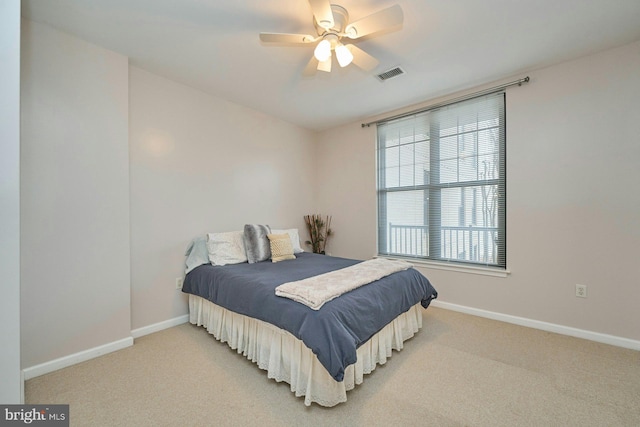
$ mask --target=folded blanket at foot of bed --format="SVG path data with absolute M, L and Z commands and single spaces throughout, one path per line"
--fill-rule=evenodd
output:
M 275 290 L 276 295 L 288 298 L 306 305 L 314 310 L 318 310 L 327 302 L 347 292 L 385 277 L 393 273 L 411 268 L 411 264 L 407 262 L 380 258 L 369 260 L 344 268 L 301 280 L 285 283 L 279 286 Z

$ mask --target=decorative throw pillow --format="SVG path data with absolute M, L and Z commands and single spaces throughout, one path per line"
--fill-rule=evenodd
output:
M 294 228 L 292 229 L 288 229 L 278 230 L 272 229 L 271 232 L 273 234 L 283 234 L 287 233 L 290 237 L 293 248 L 294 254 L 299 254 L 305 251 L 301 248 L 298 229 Z
M 207 247 L 209 258 L 211 264 L 220 266 L 230 264 L 235 264 L 247 262 L 247 257 L 243 238 L 244 234 L 242 231 L 232 231 L 234 232 L 212 233 L 207 234 Z
M 270 242 L 271 258 L 273 263 L 285 260 L 295 259 L 294 251 L 289 234 L 286 233 L 282 234 L 268 234 L 268 238 Z
M 268 225 L 246 224 L 244 228 L 244 241 L 247 259 L 249 263 L 253 263 L 265 261 L 271 258 L 270 244 L 267 235 L 271 233 L 271 231 Z

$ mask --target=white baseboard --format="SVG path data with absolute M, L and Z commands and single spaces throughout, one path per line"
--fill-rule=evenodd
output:
M 24 381 L 79 363 L 131 346 L 134 342 L 134 339 L 175 326 L 188 322 L 189 316 L 188 314 L 137 329 L 131 331 L 131 337 L 120 340 L 57 359 L 27 368 L 22 371 L 22 383 L 24 388 Z
M 134 339 L 172 327 L 185 323 L 189 322 L 189 315 L 188 314 L 181 316 L 161 322 L 144 327 L 135 329 L 131 331 L 131 334 Z
M 500 321 L 555 333 L 584 339 L 597 342 L 634 350 L 640 350 L 640 341 L 575 328 L 561 325 L 544 322 L 480 309 L 434 300 L 430 304 L 436 307 Z
M 23 369 L 24 380 L 28 380 L 57 370 L 113 352 L 133 345 L 133 337 L 128 337 L 123 339 L 96 347 L 34 366 Z

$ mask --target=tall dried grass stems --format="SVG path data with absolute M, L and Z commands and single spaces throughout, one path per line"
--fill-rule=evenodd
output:
M 304 215 L 305 221 L 310 238 L 311 239 L 305 242 L 305 243 L 311 246 L 314 253 L 324 254 L 327 241 L 332 234 L 331 225 L 332 216 L 327 215 L 323 218 L 321 214 Z

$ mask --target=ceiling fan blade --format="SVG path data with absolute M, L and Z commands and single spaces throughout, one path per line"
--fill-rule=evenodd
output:
M 332 56 L 328 56 L 330 57 L 326 60 L 321 62 L 319 60 L 318 63 L 317 70 L 330 73 L 331 72 L 332 62 Z
M 358 38 L 380 31 L 400 25 L 403 23 L 403 13 L 401 7 L 397 4 L 372 14 L 350 24 L 345 28 L 345 32 L 349 38 L 354 39 Z
M 314 16 L 316 21 L 319 26 L 325 29 L 329 29 L 335 26 L 333 14 L 331 8 L 331 2 L 328 0 L 309 0 L 310 5 Z
M 317 38 L 310 35 L 298 34 L 274 33 L 260 33 L 260 41 L 268 43 L 277 43 L 300 44 L 306 44 L 314 42 Z
M 319 64 L 319 62 L 313 55 L 303 71 L 302 74 L 305 77 L 309 77 L 315 75 Z
M 377 67 L 379 63 L 379 61 L 361 49 L 354 45 L 350 44 L 346 46 L 353 55 L 353 59 L 352 63 L 365 71 L 370 71 Z

